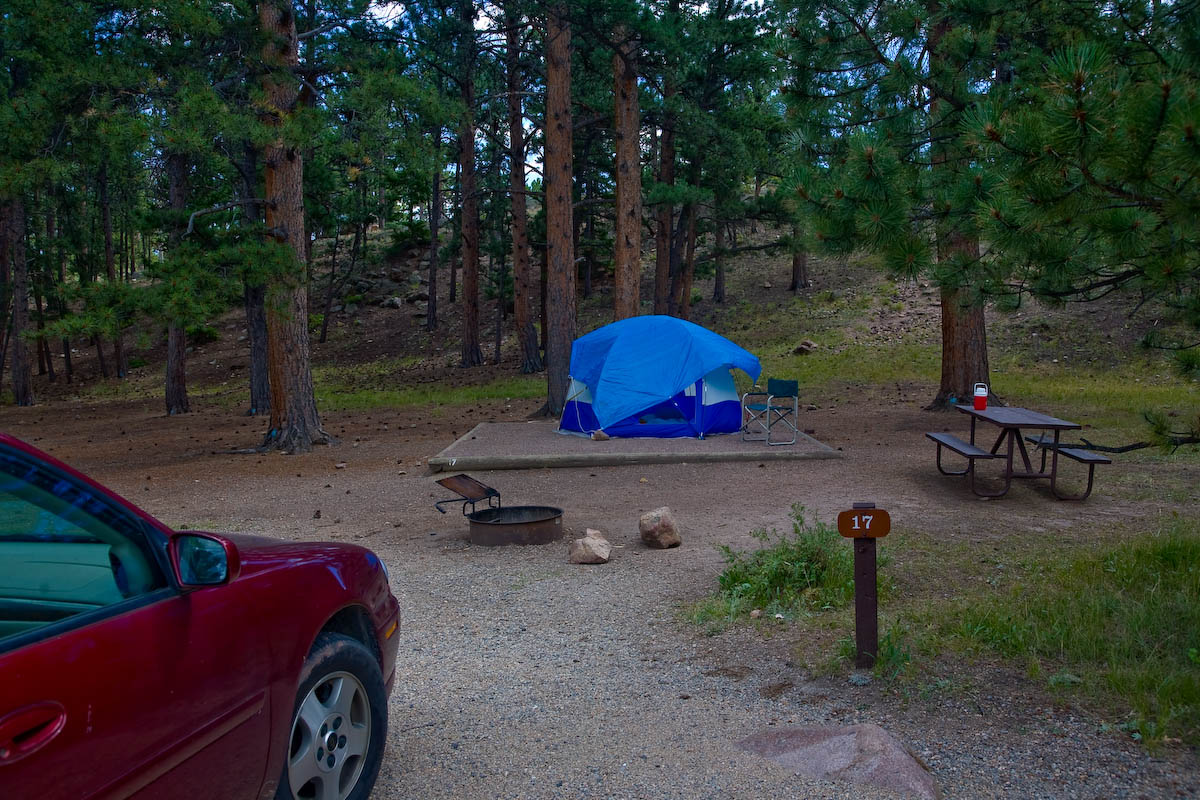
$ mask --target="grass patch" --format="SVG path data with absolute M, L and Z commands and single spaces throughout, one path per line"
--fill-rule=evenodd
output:
M 953 610 L 935 609 L 929 633 L 958 641 L 970 649 L 985 649 L 1026 665 L 1033 677 L 1044 678 L 1052 691 L 1077 692 L 1118 707 L 1130 717 L 1123 727 L 1150 745 L 1173 739 L 1200 746 L 1200 522 L 1176 520 L 1149 537 L 1077 556 L 1018 581 L 1001 593 L 960 601 Z
M 319 384 L 316 389 L 317 405 L 323 410 L 364 410 L 378 408 L 395 408 L 411 406 L 464 406 L 486 401 L 536 398 L 545 396 L 545 378 L 542 374 L 498 379 L 486 384 L 452 387 L 432 383 L 396 389 L 354 388 L 335 383 Z
M 727 545 L 719 545 L 727 565 L 718 578 L 719 589 L 715 595 L 694 605 L 688 612 L 689 619 L 714 633 L 757 610 L 771 619 L 779 615 L 786 619 L 813 612 L 835 609 L 846 605 L 854 596 L 852 550 L 834 528 L 820 522 L 807 522 L 802 505 L 792 507 L 793 526 L 790 535 L 760 530 L 750 534 L 764 545 L 755 551 L 737 551 Z
M 1148 439 L 1150 431 L 1142 412 L 1148 409 L 1165 409 L 1192 414 L 1200 405 L 1200 384 L 1151 371 L 1148 366 L 1140 370 L 1132 363 L 1122 370 L 1085 369 L 1044 364 L 1024 365 L 1008 362 L 993 371 L 993 390 L 1011 404 L 1062 412 L 1069 418 L 1099 430 L 1115 440 L 1102 440 L 1097 443 L 1116 445 Z
M 836 390 L 841 393 L 848 384 L 892 385 L 898 382 L 925 381 L 936 385 L 940 372 L 940 350 L 938 346 L 926 344 L 910 339 L 884 345 L 854 343 L 841 345 L 841 336 L 813 336 L 820 349 L 805 355 L 793 354 L 789 348 L 783 353 L 762 352 L 761 359 L 765 373 L 772 376 L 799 380 L 805 391 Z

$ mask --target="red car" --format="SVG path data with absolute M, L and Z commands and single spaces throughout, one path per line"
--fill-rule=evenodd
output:
M 386 737 L 387 699 L 394 680 L 399 614 L 384 565 L 372 551 L 348 544 L 283 542 L 261 537 L 173 530 L 67 466 L 12 437 L 0 434 L 0 796 L 6 800 L 80 800 L 84 798 L 266 798 L 352 800 L 368 797 L 377 774 Z

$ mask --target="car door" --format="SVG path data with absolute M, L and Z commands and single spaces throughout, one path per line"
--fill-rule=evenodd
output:
M 26 454 L 0 446 L 0 792 L 6 800 L 129 797 L 143 790 L 157 797 L 253 797 L 261 786 L 268 738 L 266 645 L 246 609 L 245 588 L 236 583 L 181 594 L 169 576 L 165 555 L 165 534 L 100 490 Z

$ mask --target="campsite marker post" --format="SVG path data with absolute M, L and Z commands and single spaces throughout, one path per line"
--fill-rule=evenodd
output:
M 842 536 L 854 539 L 855 562 L 854 566 L 856 635 L 857 655 L 855 668 L 869 668 L 874 665 L 878 651 L 878 616 L 876 539 L 887 535 L 890 530 L 890 516 L 887 511 L 875 508 L 874 503 L 854 503 L 852 509 L 840 513 L 837 520 L 838 530 Z

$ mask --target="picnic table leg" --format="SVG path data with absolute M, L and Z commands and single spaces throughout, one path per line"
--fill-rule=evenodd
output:
M 1025 467 L 1026 473 L 1033 474 L 1031 461 L 1020 429 L 1014 429 L 1014 433 L 1023 461 Z M 1044 472 L 1044 467 L 1042 471 Z
M 973 468 L 974 461 L 970 470 L 970 483 L 972 491 L 978 496 L 988 498 L 1002 497 L 1011 488 L 1013 447 L 1010 437 L 1004 475 L 1004 486 L 999 492 L 982 491 L 976 484 L 976 472 Z M 1004 437 L 1009 432 L 1006 428 L 1001 434 L 991 452 L 995 453 Z
M 1060 433 L 1057 429 L 1055 435 L 1054 451 L 1052 455 L 1051 480 L 1051 489 L 1055 497 L 1061 500 L 1072 500 L 1081 501 L 1086 499 L 1091 493 L 1093 486 L 1095 463 L 1088 463 L 1088 475 L 1087 486 L 1082 494 L 1074 496 L 1061 494 L 1057 488 L 1057 475 L 1058 449 Z

